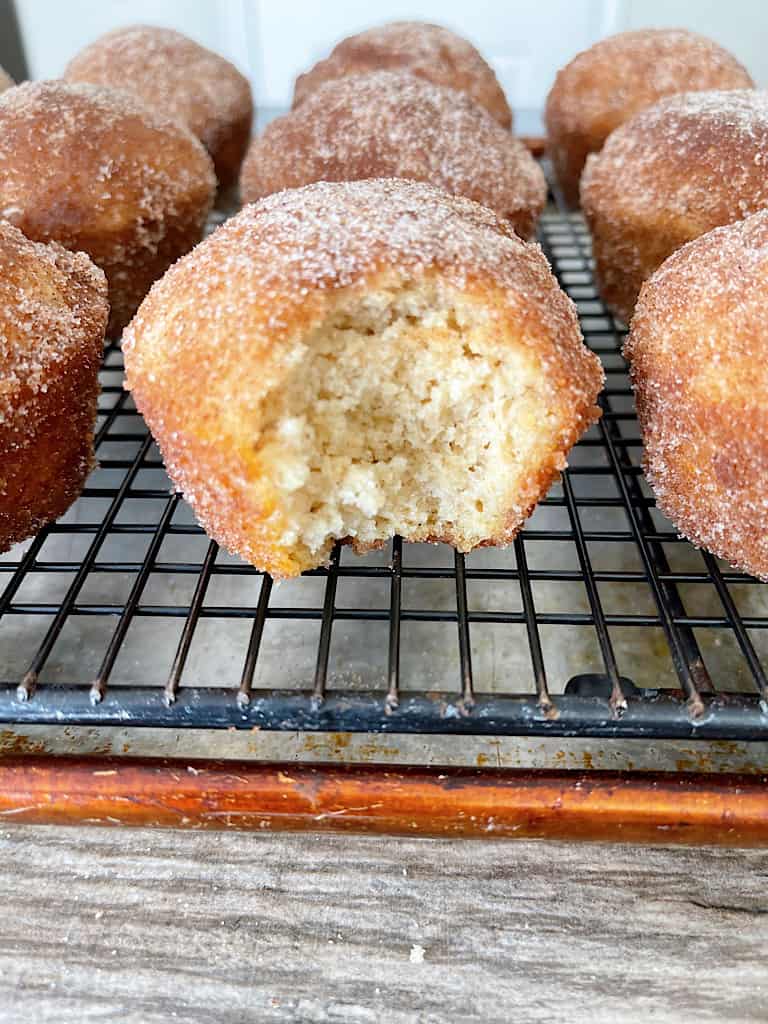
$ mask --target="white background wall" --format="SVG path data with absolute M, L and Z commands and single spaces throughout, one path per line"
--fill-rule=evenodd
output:
M 471 38 L 492 63 L 516 110 L 540 110 L 556 71 L 575 53 L 606 34 L 628 28 L 651 26 L 681 26 L 699 30 L 724 44 L 745 63 L 759 83 L 768 86 L 768 0 L 516 0 L 379 0 L 375 6 L 348 0 L 17 0 L 17 7 L 32 77 L 56 77 L 76 50 L 111 27 L 140 22 L 173 26 L 228 57 L 252 78 L 258 103 L 263 107 L 287 106 L 294 76 L 326 54 L 338 39 L 362 28 L 394 18 L 414 18 L 438 21 Z

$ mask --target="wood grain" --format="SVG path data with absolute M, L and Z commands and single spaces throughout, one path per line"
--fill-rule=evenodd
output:
M 0 759 L 0 820 L 44 824 L 89 823 L 103 825 L 219 829 L 368 832 L 433 836 L 570 839 L 678 843 L 717 843 L 742 847 L 768 845 L 768 780 L 763 776 L 669 773 L 526 771 L 295 764 L 229 761 L 225 762 L 124 758 L 21 757 Z
M 664 849 L 556 843 L 478 843 L 361 837 L 22 827 L 0 830 L 0 893 L 4 919 L 0 935 L 0 1021 L 6 1024 L 240 1024 L 263 1021 L 345 1024 L 488 1021 L 679 1024 L 683 1021 L 764 1023 L 768 1012 L 764 950 L 768 941 L 768 853 L 760 851 Z

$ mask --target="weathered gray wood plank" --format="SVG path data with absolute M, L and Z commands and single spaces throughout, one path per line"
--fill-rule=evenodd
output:
M 768 895 L 768 853 L 760 851 L 660 849 L 532 843 L 480 843 L 324 836 L 286 836 L 18 827 L 0 831 L 0 1021 L 69 1024 L 85 1022 L 227 1024 L 261 1020 L 324 1022 L 585 1021 L 608 1024 L 627 1019 L 674 1024 L 684 1021 L 763 1022 L 768 1018 Z

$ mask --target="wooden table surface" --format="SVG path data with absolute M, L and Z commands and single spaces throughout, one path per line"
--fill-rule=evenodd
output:
M 321 836 L 16 826 L 0 830 L 0 1021 L 15 1024 L 106 1024 L 238 1024 L 253 1021 L 361 1022 L 558 1021 L 614 1024 L 626 1020 L 673 1024 L 690 1021 L 765 1022 L 768 1017 L 768 893 L 768 852 L 519 842 L 480 842 Z

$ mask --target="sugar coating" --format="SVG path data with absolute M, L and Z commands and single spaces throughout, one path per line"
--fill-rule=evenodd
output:
M 679 29 L 644 29 L 617 34 L 602 40 L 576 56 L 559 73 L 548 101 L 550 113 L 556 101 L 558 118 L 564 133 L 579 131 L 585 125 L 613 114 L 621 117 L 619 124 L 640 110 L 665 97 L 683 92 L 748 87 L 752 85 L 749 74 L 735 57 L 714 41 L 691 31 Z
M 466 287 L 473 278 L 484 277 L 510 292 L 510 299 L 537 301 L 544 296 L 551 297 L 551 272 L 538 244 L 521 242 L 511 227 L 485 206 L 426 184 L 390 179 L 334 183 L 322 182 L 270 195 L 231 218 L 189 256 L 178 263 L 152 291 L 170 296 L 180 280 L 194 292 L 194 301 L 184 314 L 188 326 L 236 314 L 236 306 L 227 305 L 228 291 L 247 296 L 248 307 L 257 309 L 269 331 L 280 331 L 305 301 L 310 290 L 343 289 L 361 282 L 384 265 L 397 267 L 402 273 L 415 274 L 437 265 L 457 287 Z M 574 304 L 559 290 L 554 300 L 546 302 L 547 325 L 553 336 L 577 323 Z M 123 344 L 129 351 L 135 332 L 128 330 Z
M 746 69 L 729 53 L 710 39 L 692 32 L 676 29 L 644 29 L 615 35 L 601 41 L 578 55 L 559 72 L 547 99 L 545 113 L 549 148 L 557 176 L 569 202 L 577 203 L 579 178 L 588 154 L 599 151 L 611 132 L 641 110 L 668 96 L 684 92 L 752 87 L 753 83 Z
M 683 94 L 663 100 L 636 115 L 610 135 L 602 151 L 589 157 L 581 183 L 582 204 L 593 236 L 597 280 L 605 301 L 626 319 L 630 318 L 641 284 L 675 249 L 713 228 L 735 221 L 768 205 L 768 178 L 765 169 L 768 158 L 768 93 L 756 90 L 713 91 Z
M 128 385 L 160 446 L 171 478 L 187 497 L 205 528 L 225 546 L 278 576 L 291 575 L 325 560 L 333 539 L 351 538 L 360 549 L 382 542 L 396 530 L 418 540 L 443 539 L 466 550 L 480 543 L 508 543 L 563 465 L 570 446 L 598 413 L 594 403 L 603 379 L 598 360 L 583 346 L 574 305 L 559 288 L 539 247 L 520 240 L 510 226 L 481 205 L 425 184 L 383 179 L 314 185 L 274 194 L 244 209 L 180 262 L 155 286 L 123 338 Z M 502 454 L 488 461 L 491 446 Z
M 597 208 L 607 203 L 606 194 L 626 196 L 623 206 L 631 210 L 656 212 L 662 204 L 665 211 L 685 215 L 692 213 L 700 220 L 721 215 L 725 209 L 744 215 L 762 205 L 768 195 L 768 178 L 763 169 L 768 156 L 768 91 L 748 90 L 715 90 L 683 94 L 663 100 L 636 115 L 611 135 L 601 153 L 589 158 L 582 185 L 583 196 Z
M 64 366 L 90 339 L 94 321 L 105 315 L 107 289 L 105 276 L 84 253 L 71 253 L 57 245 L 31 242 L 10 224 L 0 221 L 0 405 L 0 427 L 22 426 L 38 394 L 44 393 L 57 366 Z
M 228 61 L 178 32 L 165 28 L 141 25 L 117 29 L 104 35 L 81 51 L 67 66 L 63 78 L 73 82 L 88 82 L 127 90 L 142 100 L 150 110 L 186 124 L 213 155 L 232 131 L 244 122 L 248 124 L 252 118 L 253 106 L 249 81 Z
M 46 137 L 56 155 L 59 146 L 69 142 L 74 131 L 84 128 L 93 110 L 101 123 L 105 128 L 118 124 L 123 117 L 135 117 L 146 120 L 155 127 L 171 132 L 177 137 L 192 138 L 192 133 L 172 117 L 161 112 L 149 111 L 128 91 L 91 83 L 66 83 L 57 80 L 24 82 L 5 94 L 0 101 L 4 113 L 30 117 L 50 112 L 50 120 L 55 122 L 57 128 L 49 130 Z M 79 139 L 82 145 L 88 146 L 90 140 L 86 137 Z
M 157 219 L 185 188 L 198 182 L 201 172 L 200 165 L 174 168 L 179 177 L 172 177 L 160 167 L 155 167 L 150 152 L 113 152 L 112 134 L 138 120 L 158 145 L 163 140 L 167 146 L 183 145 L 197 151 L 197 143 L 191 131 L 171 117 L 149 111 L 132 95 L 120 90 L 84 83 L 68 84 L 53 81 L 25 83 L 7 91 L 0 98 L 0 123 L 4 129 L 0 134 L 0 197 L 22 191 L 30 172 L 28 165 L 13 160 L 15 136 L 24 132 L 35 151 L 44 153 L 49 179 L 59 172 L 59 167 L 70 159 L 75 167 L 87 160 L 92 179 L 77 175 L 78 194 L 67 197 L 69 202 L 104 204 L 118 197 L 132 197 L 145 223 Z M 0 213 L 12 219 L 14 210 L 0 209 Z M 36 175 L 44 168 L 44 160 L 34 166 Z
M 262 137 L 253 143 L 242 170 L 241 195 L 248 202 L 284 188 L 294 188 L 316 181 L 337 181 L 390 177 L 428 182 L 454 194 L 466 196 L 494 209 L 499 216 L 509 218 L 523 238 L 530 236 L 547 197 L 543 173 L 524 145 L 467 95 L 420 79 L 406 72 L 380 71 L 324 82 L 294 111 L 270 123 Z
M 84 250 L 107 272 L 115 327 L 129 319 L 154 278 L 201 237 L 205 219 L 212 203 L 216 184 L 210 160 L 199 142 L 184 125 L 147 111 L 136 98 L 124 92 L 88 84 L 39 82 L 20 85 L 0 95 L 0 216 L 19 227 L 27 236 L 40 241 L 58 241 L 67 248 Z
M 14 227 L 0 220 L 0 552 L 31 535 L 66 510 L 79 493 L 93 462 L 93 433 L 97 410 L 98 378 L 108 311 L 106 278 L 83 253 L 71 253 L 54 244 L 45 245 L 29 241 Z
M 761 211 L 740 222 L 715 229 L 674 252 L 642 288 L 625 351 L 631 363 L 645 448 L 645 468 L 659 505 L 686 538 L 763 579 L 768 577 L 768 211 Z
M 477 102 L 484 107 L 505 127 L 511 127 L 512 115 L 501 88 L 492 69 L 472 44 L 444 27 L 426 23 L 402 21 L 375 27 L 342 40 L 326 58 L 296 80 L 293 105 L 298 107 L 323 81 L 380 69 L 404 70 L 434 83 L 466 92 Z

